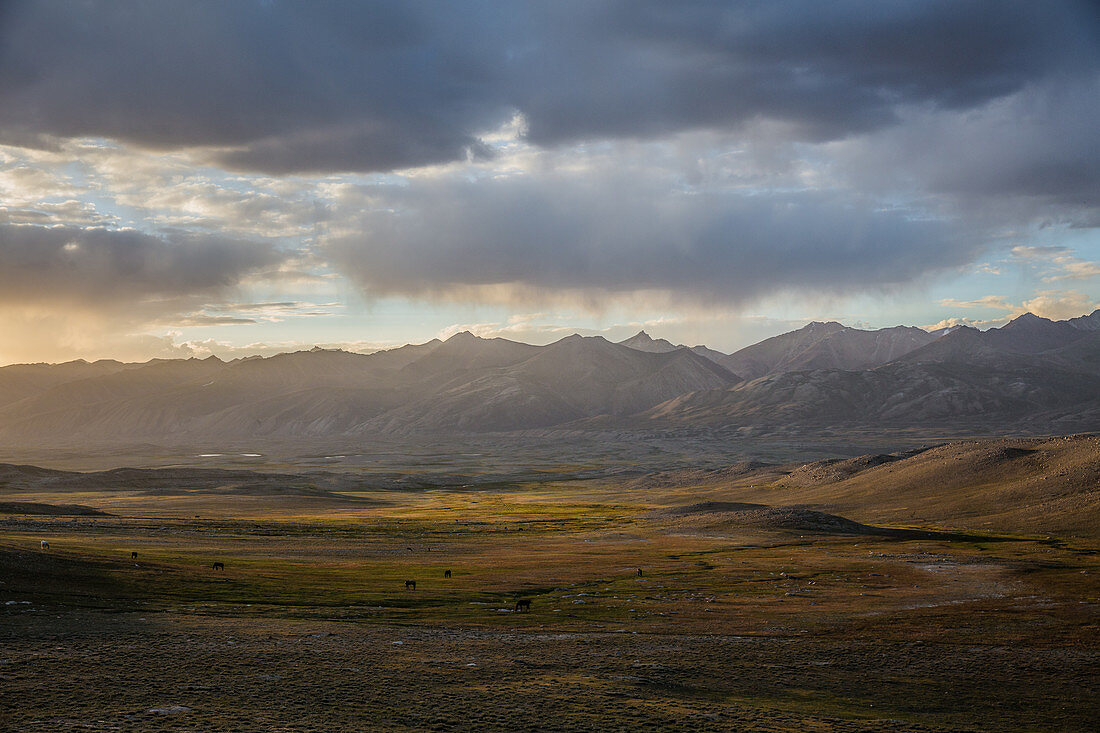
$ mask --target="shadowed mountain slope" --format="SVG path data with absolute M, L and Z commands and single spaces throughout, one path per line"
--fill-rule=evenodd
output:
M 814 322 L 798 330 L 768 339 L 740 350 L 718 361 L 728 369 L 748 379 L 779 373 L 815 369 L 843 369 L 848 370 L 872 368 L 889 362 L 933 341 L 935 337 L 920 329 L 902 326 L 871 331 L 850 328 L 834 322 L 826 323 Z
M 815 324 L 765 342 L 733 355 L 755 354 L 756 361 L 743 360 L 743 366 L 757 370 L 769 368 L 770 374 L 728 389 L 681 395 L 648 411 L 642 417 L 653 422 L 722 426 L 837 425 L 899 427 L 965 426 L 980 432 L 1046 429 L 1051 432 L 1091 429 L 1100 413 L 1100 334 L 1062 322 L 1054 322 L 1027 314 L 1000 328 L 984 332 L 962 326 L 885 364 L 866 369 L 827 368 L 787 370 L 785 366 L 804 359 L 828 361 L 839 352 L 823 347 L 839 339 L 854 343 L 868 334 L 834 324 Z M 906 329 L 884 329 L 904 338 Z M 764 357 L 788 360 L 765 364 Z
M 1021 366 L 1040 366 L 1054 362 L 1068 368 L 1078 368 L 1085 365 L 1073 360 L 1076 353 L 1071 347 L 1079 342 L 1084 342 L 1083 356 L 1091 347 L 1087 345 L 1096 341 L 1096 331 L 1086 328 L 1077 328 L 1068 321 L 1052 321 L 1029 314 L 1024 314 L 1003 327 L 982 332 L 970 327 L 959 327 L 932 342 L 901 357 L 900 361 L 915 363 L 928 362 L 988 365 L 998 367 Z M 1080 321 L 1087 326 L 1091 321 Z
M 14 364 L 0 368 L 0 406 L 34 396 L 63 383 L 106 375 L 140 366 L 109 360 L 101 360 L 91 363 L 81 360 L 57 364 Z
M 675 345 L 664 339 L 653 339 L 646 331 L 642 330 L 632 337 L 617 343 L 624 346 L 641 351 L 653 353 L 663 353 L 672 351 L 684 347 Z
M 727 427 L 750 425 L 799 425 L 804 426 L 847 425 L 905 427 L 968 425 L 979 431 L 1026 428 L 1029 420 L 1037 427 L 1046 421 L 1074 418 L 1097 406 L 1100 389 L 1096 376 L 1079 371 L 1056 369 L 1051 366 L 1018 366 L 1007 370 L 969 364 L 895 363 L 867 371 L 822 370 L 776 374 L 728 389 L 685 394 L 647 411 L 640 417 L 658 423 L 669 422 Z
M 618 343 L 624 346 L 641 351 L 656 353 L 665 353 L 680 349 L 687 349 L 716 363 L 720 364 L 728 355 L 701 345 L 689 347 L 682 344 L 675 345 L 664 339 L 653 339 L 644 329 L 634 336 Z
M 715 363 L 686 349 L 660 354 L 642 352 L 595 338 L 570 337 L 544 347 L 460 333 L 445 341 L 368 355 L 321 349 L 225 363 L 216 359 L 157 362 L 106 375 L 64 383 L 0 407 L 0 439 L 14 443 L 23 440 L 169 440 L 217 440 L 305 436 L 352 435 L 373 431 L 506 430 L 550 426 L 594 415 L 630 415 L 688 391 L 726 387 L 739 380 Z
M 1098 309 L 1088 315 L 1069 319 L 1065 322 L 1082 330 L 1089 331 L 1100 331 L 1100 309 Z
M 438 430 L 455 429 L 508 430 L 550 426 L 595 415 L 629 415 L 689 390 L 723 387 L 738 382 L 737 378 L 707 359 L 684 349 L 663 353 L 642 352 L 595 337 L 586 338 L 574 335 L 542 348 L 530 358 L 516 364 L 459 377 L 444 385 L 442 389 L 381 416 L 371 426 L 386 430 Z

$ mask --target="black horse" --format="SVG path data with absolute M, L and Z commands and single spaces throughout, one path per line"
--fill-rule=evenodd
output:
M 514 613 L 522 610 L 526 612 L 530 612 L 531 606 L 531 601 L 528 599 L 520 599 L 515 602 Z
M 445 570 L 444 574 L 444 578 L 451 578 L 452 574 L 450 570 Z
M 212 569 L 216 571 L 217 570 L 223 570 L 224 572 L 224 563 L 222 562 L 214 562 L 212 566 Z
M 417 589 L 416 588 L 416 581 L 414 580 L 406 580 L 405 583 L 405 588 L 407 589 L 411 588 L 413 590 Z

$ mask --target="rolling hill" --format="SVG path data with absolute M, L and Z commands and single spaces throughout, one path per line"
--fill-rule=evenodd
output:
M 843 515 L 859 522 L 932 525 L 971 530 L 1051 532 L 1095 536 L 1100 518 L 1100 435 L 1079 435 L 1051 438 L 958 441 L 900 453 L 785 465 L 758 465 L 751 471 L 693 471 L 635 479 L 638 486 L 660 486 L 663 490 L 717 501 L 799 506 Z

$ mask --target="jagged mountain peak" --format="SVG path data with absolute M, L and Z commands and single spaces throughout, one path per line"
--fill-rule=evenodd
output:
M 1013 319 L 1007 324 L 1000 328 L 1005 329 L 1027 327 L 1042 324 L 1054 324 L 1054 320 L 1038 316 L 1030 312 L 1026 312 Z
M 549 346 L 543 348 L 552 349 L 556 347 L 574 347 L 615 345 L 602 336 L 597 335 L 591 336 L 584 336 L 578 333 L 574 333 L 548 345 Z
M 653 339 L 644 329 L 633 336 L 618 343 L 623 346 L 641 351 L 656 353 L 662 353 L 677 350 L 685 347 L 681 345 L 675 345 L 665 339 Z
M 829 321 L 825 322 L 821 321 L 812 321 L 799 330 L 823 330 L 821 329 L 837 331 L 849 328 L 838 322 L 834 321 Z
M 456 333 L 446 339 L 443 343 L 458 343 L 482 341 L 485 340 L 475 335 L 468 330 L 464 330 Z
M 831 369 L 854 370 L 872 368 L 890 362 L 934 340 L 935 336 L 913 327 L 896 327 L 870 331 L 851 328 L 834 321 L 826 322 L 814 321 L 799 329 L 770 338 L 745 348 L 717 361 L 731 372 L 751 380 L 765 375 L 812 369 Z
M 1096 309 L 1092 313 L 1075 318 L 1071 318 L 1067 322 L 1079 329 L 1087 331 L 1095 331 L 1100 330 L 1100 309 Z

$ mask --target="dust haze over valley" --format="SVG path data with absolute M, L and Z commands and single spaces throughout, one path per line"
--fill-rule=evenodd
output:
M 1085 0 L 667 2 L 592 0 L 527 3 L 13 0 L 0 3 L 0 729 L 7 731 L 457 731 L 461 730 L 1094 731 L 1100 716 L 1100 119 L 1100 10 Z
M 415 437 L 478 442 L 563 436 L 584 443 L 584 435 L 618 435 L 622 441 L 684 437 L 697 441 L 792 437 L 813 441 L 838 433 L 894 435 L 901 441 L 928 436 L 1066 433 L 1090 428 L 1100 414 L 1100 309 L 1090 316 L 1057 322 L 1024 313 L 1003 327 L 982 331 L 962 326 L 938 334 L 907 326 L 870 331 L 817 322 L 726 355 L 706 347 L 677 347 L 642 332 L 618 345 L 600 337 L 569 336 L 544 347 L 462 332 L 448 338 L 366 355 L 318 348 L 264 358 L 160 360 L 143 363 L 108 361 L 0 366 L 0 444 L 14 451 L 29 448 L 116 447 L 143 443 L 207 453 L 285 452 L 291 442 L 333 454 L 405 436 L 410 446 L 424 443 Z

